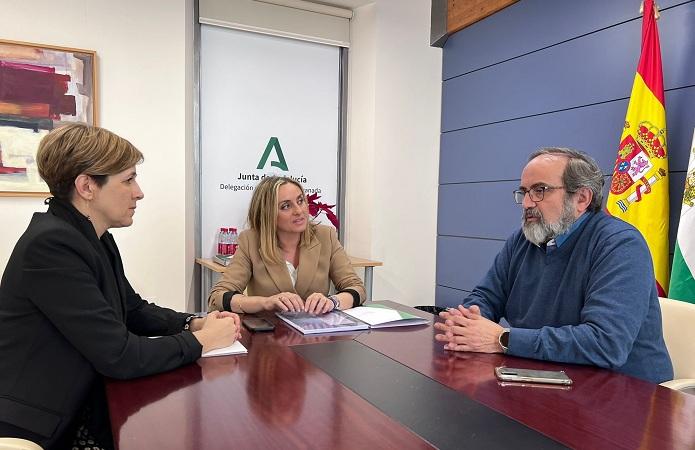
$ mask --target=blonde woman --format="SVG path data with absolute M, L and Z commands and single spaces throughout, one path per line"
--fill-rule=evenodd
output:
M 80 124 L 70 124 L 52 131 L 42 139 L 37 152 L 38 171 L 51 190 L 47 213 L 35 213 L 27 229 L 17 243 L 5 269 L 0 288 L 0 436 L 30 439 L 45 448 L 113 448 L 102 377 L 126 379 L 167 371 L 197 360 L 202 352 L 232 344 L 238 336 L 239 318 L 233 313 L 216 313 L 203 318 L 159 307 L 142 299 L 128 283 L 115 240 L 108 229 L 131 226 L 137 203 L 144 197 L 137 181 L 136 165 L 143 160 L 142 153 L 126 140 L 104 129 Z M 146 336 L 163 336 L 157 340 Z
M 208 299 L 209 310 L 228 311 L 239 313 L 253 313 L 266 310 L 291 311 L 303 311 L 319 315 L 335 309 L 346 309 L 363 304 L 365 297 L 364 285 L 356 274 L 332 227 L 311 224 L 305 194 L 301 185 L 291 178 L 274 176 L 265 178 L 258 184 L 253 194 L 248 214 L 249 229 L 239 234 L 239 244 L 236 254 L 219 281 L 213 288 Z M 330 281 L 336 286 L 337 294 L 329 295 Z

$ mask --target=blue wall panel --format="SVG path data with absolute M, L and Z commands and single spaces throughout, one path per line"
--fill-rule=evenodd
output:
M 466 298 L 471 291 L 450 288 L 441 286 L 437 286 L 435 295 L 438 300 L 437 304 L 440 306 L 449 307 L 453 307 L 457 305 L 462 303 L 462 300 Z
M 441 141 L 440 174 L 440 183 L 483 181 L 498 179 L 519 179 L 521 170 L 526 163 L 529 154 L 540 147 L 553 146 L 570 147 L 586 151 L 596 158 L 605 173 L 611 172 L 614 164 L 628 100 L 622 100 L 603 104 L 466 129 L 442 134 Z
M 444 70 L 438 216 L 436 303 L 448 306 L 458 302 L 472 289 L 486 272 L 507 237 L 519 227 L 520 208 L 513 203 L 510 192 L 518 186 L 520 174 L 530 152 L 542 146 L 568 146 L 586 151 L 596 158 L 606 174 L 611 173 L 639 53 L 641 20 L 636 11 L 638 1 L 566 0 L 553 1 L 523 0 L 451 36 L 444 49 Z M 695 119 L 695 1 L 662 0 L 659 4 L 663 13 L 659 22 L 665 76 L 670 170 L 671 222 L 670 244 L 673 248 L 679 217 L 683 186 Z
M 514 202 L 512 192 L 519 187 L 519 180 L 511 181 L 441 185 L 439 192 L 438 223 L 438 235 L 459 236 L 498 239 L 505 239 L 520 226 L 522 208 Z M 481 211 L 489 211 L 494 208 L 494 215 L 487 214 L 480 214 Z
M 442 131 L 448 131 L 473 126 L 628 97 L 630 93 L 640 51 L 641 21 L 632 21 L 509 61 L 445 81 L 442 94 Z M 665 89 L 695 85 L 695 50 L 692 37 L 695 22 L 695 1 L 663 12 L 659 22 L 664 66 Z
M 585 151 L 593 156 L 607 175 L 612 172 L 628 101 L 626 99 L 596 105 L 445 133 L 441 137 L 440 171 L 439 178 L 440 183 L 447 183 L 518 179 L 529 154 L 540 147 L 549 146 L 565 146 Z M 695 122 L 695 87 L 667 91 L 665 98 L 667 109 L 669 167 L 675 171 L 686 171 Z
M 629 20 L 639 20 L 639 2 L 635 0 L 523 0 L 500 11 L 488 20 L 480 21 L 462 30 L 450 37 L 446 43 L 447 55 L 443 62 L 443 78 L 446 79 L 512 58 Z M 662 11 L 685 2 L 682 0 L 661 0 L 657 3 Z
M 438 236 L 437 241 L 437 272 L 436 277 L 437 285 L 459 289 L 472 290 L 487 272 L 497 254 L 503 246 L 504 241 L 500 240 L 478 239 Z

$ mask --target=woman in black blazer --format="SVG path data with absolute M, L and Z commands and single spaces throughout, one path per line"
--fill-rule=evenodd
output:
M 104 393 L 103 376 L 126 379 L 167 371 L 197 360 L 203 352 L 232 344 L 239 334 L 239 317 L 231 313 L 214 313 L 202 318 L 159 307 L 145 301 L 134 291 L 126 278 L 118 248 L 108 228 L 131 226 L 136 203 L 144 197 L 136 180 L 136 164 L 142 161 L 142 155 L 132 144 L 107 130 L 80 124 L 71 124 L 52 131 L 42 140 L 37 153 L 38 170 L 53 194 L 46 213 L 35 213 L 27 229 L 17 243 L 4 272 L 0 286 L 0 436 L 30 439 L 46 448 L 96 447 L 109 448 L 113 447 Z M 146 336 L 164 336 L 158 339 L 150 339 Z

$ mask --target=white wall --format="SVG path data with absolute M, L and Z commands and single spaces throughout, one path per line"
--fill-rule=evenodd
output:
M 114 231 L 130 281 L 140 293 L 162 305 L 182 310 L 193 305 L 193 222 L 195 207 L 193 202 L 192 125 L 192 38 L 193 10 L 191 0 L 57 0 L 30 0 L 19 2 L 4 2 L 0 19 L 0 38 L 95 50 L 97 54 L 99 110 L 99 124 L 128 139 L 144 153 L 146 162 L 137 169 L 145 198 L 138 206 L 134 226 Z M 44 211 L 43 199 L 0 197 L 0 270 L 4 270 L 14 244 L 26 227 L 33 211 Z
M 429 47 L 430 0 L 379 0 L 375 3 L 355 9 L 351 25 L 351 41 L 349 68 L 347 190 L 345 246 L 350 254 L 383 261 L 384 266 L 375 268 L 373 299 L 378 300 L 395 300 L 409 305 L 434 304 L 435 281 L 440 113 L 441 109 L 441 49 Z

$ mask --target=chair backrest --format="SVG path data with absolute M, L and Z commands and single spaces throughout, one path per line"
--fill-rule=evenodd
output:
M 660 298 L 664 339 L 670 355 L 674 368 L 674 379 L 695 378 L 695 304 L 685 302 L 666 298 Z
M 0 437 L 0 450 L 43 450 L 41 446 L 31 441 L 23 439 L 16 438 Z

